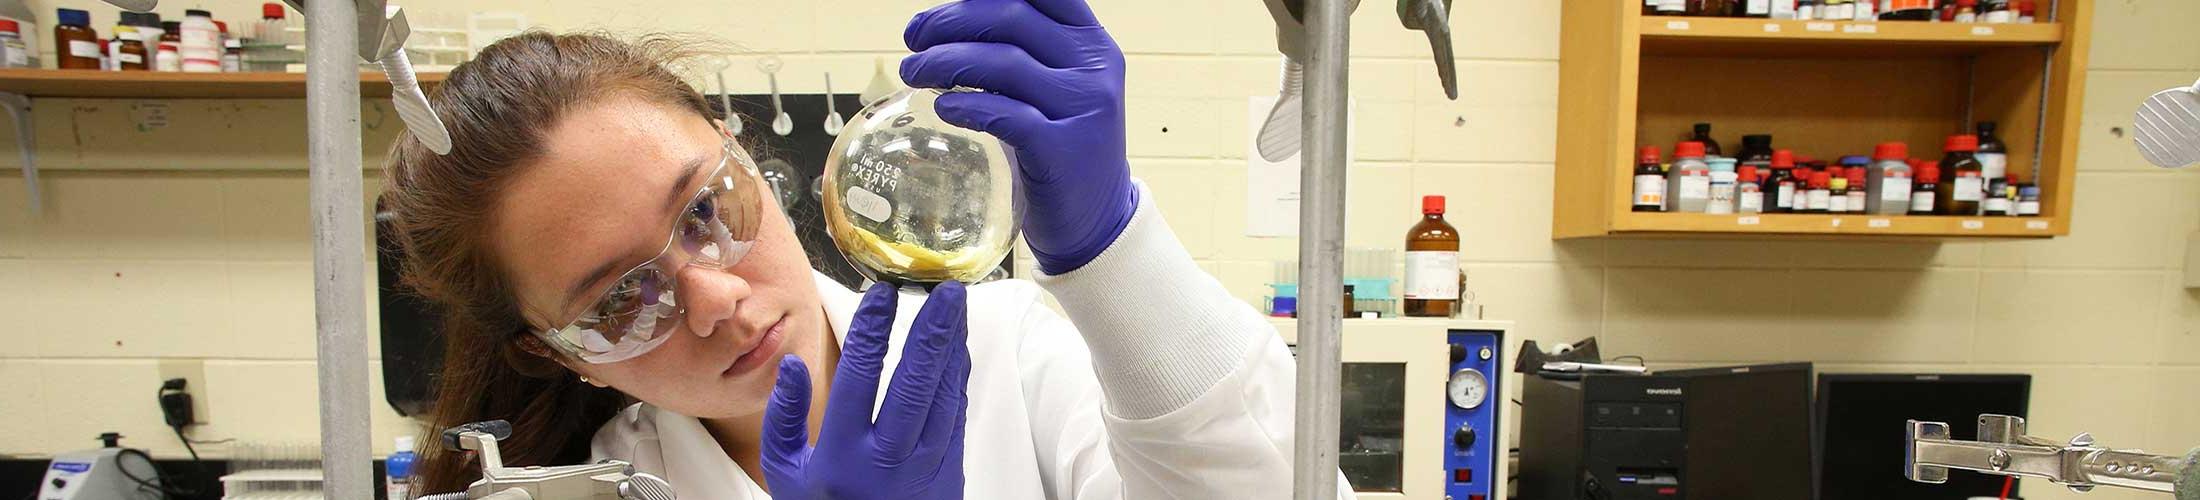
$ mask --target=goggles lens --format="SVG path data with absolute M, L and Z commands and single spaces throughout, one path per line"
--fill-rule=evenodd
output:
M 728 141 L 724 146 L 724 158 L 708 181 L 675 218 L 667 243 L 660 254 L 623 274 L 595 301 L 579 312 L 579 316 L 564 327 L 543 331 L 541 335 L 559 350 L 590 363 L 611 363 L 639 356 L 662 344 L 683 315 L 676 296 L 678 271 L 690 266 L 718 270 L 733 267 L 754 246 L 762 220 L 761 178 L 748 158 Z

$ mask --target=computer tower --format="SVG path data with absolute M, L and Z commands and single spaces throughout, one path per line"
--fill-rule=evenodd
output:
M 1565 374 L 1530 377 L 1524 380 L 1519 491 L 1522 500 L 1808 500 L 1811 495 L 1811 365 L 1799 363 L 1660 372 L 1648 375 L 1620 374 Z

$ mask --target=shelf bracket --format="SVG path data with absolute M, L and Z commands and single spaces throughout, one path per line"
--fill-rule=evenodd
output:
M 33 217 L 40 216 L 43 207 L 39 179 L 37 174 L 35 138 L 29 97 L 19 94 L 0 91 L 0 106 L 4 106 L 13 119 L 21 157 L 24 182 L 26 187 L 29 212 Z

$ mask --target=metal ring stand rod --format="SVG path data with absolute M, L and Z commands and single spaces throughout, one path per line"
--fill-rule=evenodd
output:
M 1342 286 L 1341 253 L 1343 249 L 1345 200 L 1349 56 L 1349 27 L 1352 0 L 1307 0 L 1305 85 L 1302 136 L 1299 296 L 1295 434 L 1296 438 L 1294 496 L 1298 500 L 1327 500 L 1336 498 L 1340 420 Z
M 309 185 L 313 230 L 315 313 L 321 447 L 325 493 L 328 498 L 360 499 L 373 497 L 367 357 L 368 342 L 364 334 L 364 234 L 359 72 L 359 6 L 353 1 L 314 0 L 302 3 L 309 26 L 307 33 L 307 89 Z

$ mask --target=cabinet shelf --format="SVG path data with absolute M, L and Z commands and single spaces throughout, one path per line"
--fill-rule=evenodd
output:
M 1561 43 L 1553 223 L 1553 238 L 1638 237 L 1685 238 L 1919 239 L 2044 238 L 2068 235 L 2076 180 L 2076 152 L 2093 0 L 2061 0 L 2047 17 L 2055 22 L 2026 24 L 1969 24 L 1908 21 L 1842 22 L 1694 17 L 1642 16 L 1638 0 L 1567 0 L 1561 3 Z M 1632 171 L 1637 146 L 1654 145 L 1667 154 L 1693 123 L 1712 123 L 1716 140 L 1733 150 L 1743 134 L 1772 134 L 1775 147 L 1822 159 L 1871 153 L 1880 141 L 1904 142 L 1915 159 L 1938 160 L 1946 136 L 1971 131 L 1979 122 L 1995 122 L 2008 149 L 2008 169 L 2042 188 L 2040 217 L 1870 217 L 1859 215 L 1763 214 L 1750 219 L 1729 215 L 1631 212 Z
M 2052 46 L 2062 41 L 2064 26 L 2058 23 L 2010 24 L 1981 24 L 1905 21 L 1859 22 L 1771 20 L 1766 19 L 1642 16 L 1640 22 L 1642 52 L 1654 55 L 1741 55 L 1791 57 L 1831 56 L 1839 57 L 1907 55 L 1912 56 L 1941 56 L 1953 54 L 1970 54 L 2015 46 Z
M 1907 239 L 1922 237 L 1943 238 L 2036 238 L 2057 234 L 2056 221 L 2039 217 L 1982 216 L 1977 217 L 1929 216 L 1873 216 L 1857 214 L 1832 215 L 1822 214 L 1752 214 L 1630 213 L 1615 220 L 1616 231 L 1644 236 L 1713 235 L 1760 237 L 1802 235 L 1836 235 L 1845 237 Z
M 240 73 L 195 73 L 136 71 L 122 72 L 112 71 L 9 68 L 0 70 L 0 91 L 34 98 L 303 98 L 306 93 L 306 76 L 302 73 L 258 72 Z M 376 72 L 362 72 L 360 76 L 361 94 L 365 97 L 388 97 L 390 86 L 383 74 Z M 446 73 L 423 73 L 417 75 L 424 88 L 440 84 Z

